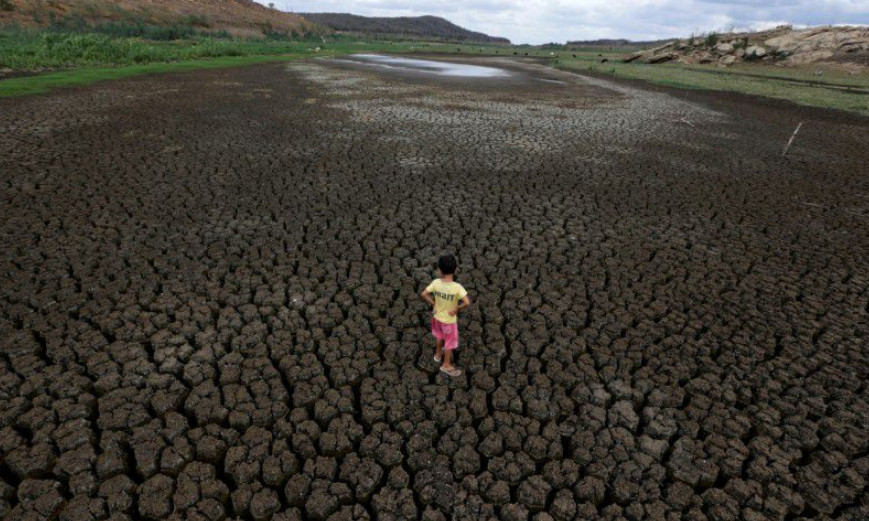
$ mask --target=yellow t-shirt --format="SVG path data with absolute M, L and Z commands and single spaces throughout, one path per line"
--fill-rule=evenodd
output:
M 456 323 L 458 317 L 449 315 L 450 311 L 457 309 L 459 302 L 466 297 L 467 292 L 463 286 L 456 282 L 445 282 L 441 279 L 434 279 L 426 289 L 433 296 L 435 303 L 434 314 L 434 318 L 442 323 L 449 324 Z

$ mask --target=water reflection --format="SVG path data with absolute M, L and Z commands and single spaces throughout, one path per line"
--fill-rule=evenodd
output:
M 450 62 L 405 58 L 372 54 L 356 54 L 349 56 L 349 60 L 358 63 L 364 63 L 378 67 L 393 69 L 403 69 L 443 76 L 473 78 L 489 78 L 506 77 L 512 75 L 509 71 L 493 67 L 482 66 Z

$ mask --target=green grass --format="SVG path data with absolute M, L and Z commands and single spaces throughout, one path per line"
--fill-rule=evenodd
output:
M 685 68 L 705 71 L 709 73 L 718 73 L 751 76 L 762 76 L 766 78 L 809 82 L 822 85 L 826 84 L 833 85 L 847 85 L 865 88 L 869 85 L 869 77 L 866 73 L 860 74 L 849 74 L 837 69 L 822 65 L 812 65 L 800 67 L 772 67 L 749 63 L 741 63 L 722 70 L 713 66 L 695 65 L 686 65 Z M 821 71 L 821 75 L 817 76 L 817 71 Z
M 173 27 L 159 28 L 168 32 L 155 39 L 140 37 L 116 37 L 109 34 L 47 31 L 40 33 L 29 31 L 14 31 L 0 32 L 0 68 L 8 68 L 18 71 L 26 71 L 50 69 L 68 69 L 82 67 L 134 65 L 158 62 L 184 61 L 218 57 L 263 55 L 302 52 L 313 45 L 311 41 L 289 40 L 241 40 L 203 36 L 180 39 L 170 37 Z M 182 36 L 187 33 L 179 29 L 177 35 Z
M 8 31 L 0 34 L 0 68 L 8 68 L 26 75 L 0 80 L 0 98 L 44 93 L 56 88 L 87 85 L 99 81 L 124 78 L 143 74 L 185 71 L 208 68 L 229 67 L 318 56 L 331 56 L 356 52 L 410 52 L 414 43 L 358 42 L 340 38 L 333 38 L 324 43 L 320 38 L 303 40 L 279 37 L 255 40 L 201 37 L 176 41 L 152 41 L 142 38 L 113 37 L 101 33 Z
M 817 65 L 805 68 L 783 68 L 754 64 L 747 64 L 725 69 L 715 66 L 668 64 L 651 65 L 634 63 L 621 63 L 619 54 L 603 54 L 610 62 L 601 63 L 602 57 L 589 53 L 575 57 L 559 57 L 555 66 L 567 70 L 645 81 L 655 84 L 687 89 L 699 89 L 721 91 L 730 91 L 791 101 L 803 105 L 852 111 L 869 115 L 869 76 L 866 72 L 855 76 L 828 66 L 821 76 L 816 76 Z

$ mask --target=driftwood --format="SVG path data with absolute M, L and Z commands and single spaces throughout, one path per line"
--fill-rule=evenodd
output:
M 793 143 L 795 138 L 800 130 L 803 123 L 804 122 L 800 122 L 791 136 L 782 154 L 782 158 L 786 156 Z

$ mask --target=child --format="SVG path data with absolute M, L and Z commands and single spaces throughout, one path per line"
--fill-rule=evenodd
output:
M 467 291 L 458 283 L 454 281 L 457 265 L 457 261 L 453 255 L 444 255 L 438 261 L 438 267 L 440 278 L 433 280 L 421 294 L 422 298 L 433 307 L 433 317 L 431 321 L 432 334 L 436 339 L 436 348 L 434 360 L 439 363 L 443 360 L 440 370 L 451 377 L 459 377 L 462 371 L 451 364 L 452 353 L 458 346 L 459 340 L 457 318 L 458 313 L 470 305 L 470 300 L 467 295 Z

